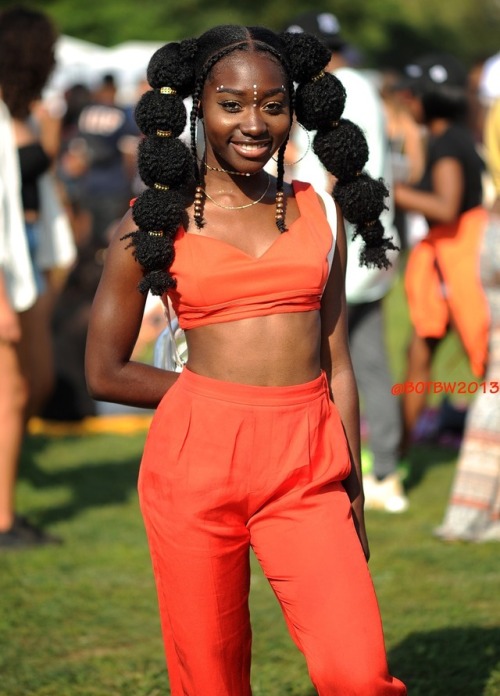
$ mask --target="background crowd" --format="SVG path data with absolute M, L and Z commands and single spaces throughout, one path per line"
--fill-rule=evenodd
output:
M 477 380 L 498 380 L 498 287 L 500 279 L 498 206 L 500 158 L 500 55 L 491 55 L 468 65 L 438 46 L 403 65 L 384 65 L 368 71 L 363 64 L 362 47 L 346 42 L 337 17 L 329 12 L 310 12 L 291 18 L 283 30 L 312 32 L 321 38 L 333 53 L 329 69 L 337 75 L 347 90 L 346 118 L 357 119 L 370 146 L 369 174 L 384 178 L 392 190 L 383 223 L 400 248 L 389 271 L 359 268 L 357 240 L 351 241 L 347 285 L 351 349 L 362 402 L 366 436 L 363 460 L 367 506 L 398 514 L 410 506 L 403 482 L 411 465 L 411 446 L 424 412 L 426 393 L 413 391 L 398 399 L 390 393 L 395 372 L 385 345 L 386 297 L 398 279 L 405 281 L 413 333 L 408 348 L 407 381 L 429 383 L 433 356 L 442 338 L 456 330 Z M 122 91 L 114 74 L 97 68 L 91 80 L 67 83 L 59 94 L 57 114 L 46 97 L 58 39 L 54 23 L 42 12 L 15 7 L 0 14 L 1 163 L 0 214 L 0 548 L 60 541 L 15 513 L 15 481 L 20 449 L 29 417 L 73 421 L 99 415 L 102 406 L 87 396 L 83 364 L 88 317 L 110 235 L 142 186 L 135 167 L 139 133 L 134 120 L 134 104 L 147 86 L 144 74 L 136 80 L 134 97 Z M 500 395 L 479 394 L 469 411 L 450 506 L 437 536 L 447 539 L 498 540 L 500 507 Z M 313 181 L 317 187 L 330 188 L 335 184 L 320 177 L 307 135 L 298 127 L 288 149 L 287 177 Z M 163 326 L 161 308 L 152 300 L 137 351 L 141 360 Z

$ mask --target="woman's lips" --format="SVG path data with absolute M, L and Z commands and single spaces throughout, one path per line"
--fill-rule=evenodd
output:
M 231 144 L 233 148 L 239 155 L 248 159 L 259 159 L 269 154 L 271 145 L 270 141 L 250 142 L 242 142 L 232 141 Z

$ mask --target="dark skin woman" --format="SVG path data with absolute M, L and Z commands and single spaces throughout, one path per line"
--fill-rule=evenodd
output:
M 197 42 L 195 60 L 194 113 L 203 121 L 205 148 L 193 180 L 187 181 L 189 223 L 183 222 L 174 233 L 175 258 L 170 266 L 175 285 L 167 290 L 181 322 L 185 322 L 189 359 L 181 375 L 130 361 L 141 323 L 145 300 L 136 286 L 164 279 L 152 270 L 148 277 L 137 261 L 142 252 L 138 208 L 126 215 L 111 244 L 91 317 L 87 355 L 87 373 L 90 390 L 98 398 L 157 408 L 156 423 L 172 423 L 170 434 L 153 426 L 141 468 L 140 497 L 154 563 L 172 694 L 250 696 L 250 626 L 247 602 L 249 586 L 248 550 L 251 544 L 282 605 L 291 634 L 306 657 L 313 683 L 321 694 L 346 694 L 346 684 L 357 694 L 405 694 L 405 687 L 387 672 L 376 604 L 367 573 L 368 544 L 365 530 L 359 454 L 359 418 L 357 393 L 347 342 L 344 285 L 346 245 L 340 212 L 335 230 L 324 227 L 324 251 L 334 250 L 332 269 L 325 274 L 321 297 L 310 306 L 280 293 L 288 281 L 273 270 L 278 259 L 295 250 L 305 221 L 305 198 L 300 186 L 283 186 L 282 171 L 275 180 L 263 168 L 275 152 L 282 160 L 292 120 L 290 71 L 281 39 L 260 28 L 220 27 Z M 189 318 L 182 268 L 185 260 L 187 276 L 204 285 L 202 317 Z M 308 187 L 311 214 L 325 222 L 324 202 Z M 277 286 L 271 308 L 256 287 L 260 282 Z M 324 415 L 305 437 L 303 427 L 318 405 Z M 322 384 L 322 397 L 303 407 L 304 393 Z M 358 636 L 348 651 L 343 650 L 340 626 Z M 167 193 L 155 168 L 151 186 Z M 314 454 L 309 465 L 304 461 L 303 445 Z M 336 620 L 324 619 L 324 611 L 337 613 Z M 347 533 L 335 535 L 335 525 Z M 344 594 L 356 586 L 347 602 Z M 302 259 L 295 273 L 302 275 Z M 317 273 L 316 262 L 307 273 Z

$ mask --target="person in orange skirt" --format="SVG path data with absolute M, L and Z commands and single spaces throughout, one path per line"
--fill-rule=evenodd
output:
M 405 68 L 406 77 L 401 85 L 405 101 L 417 122 L 426 126 L 428 133 L 426 167 L 420 182 L 412 186 L 398 182 L 394 188 L 396 204 L 403 210 L 416 212 L 424 216 L 429 224 L 429 232 L 410 252 L 405 272 L 405 286 L 413 331 L 408 351 L 406 381 L 415 384 L 430 381 L 432 361 L 439 344 L 451 328 L 456 331 L 468 356 L 472 372 L 479 377 L 484 375 L 487 352 L 488 328 L 488 308 L 479 277 L 479 249 L 487 218 L 486 212 L 482 205 L 482 176 L 484 165 L 476 149 L 472 133 L 466 122 L 468 101 L 467 90 L 467 71 L 453 55 L 437 53 L 423 56 Z M 406 452 L 411 442 L 412 433 L 425 406 L 426 391 L 415 389 L 403 395 L 403 434 L 402 453 Z
M 319 196 L 309 184 L 284 185 L 284 154 L 293 116 L 318 133 L 313 146 L 338 181 L 334 194 L 365 239 L 363 262 L 384 266 L 390 245 L 378 220 L 386 193 L 385 186 L 362 172 L 368 153 L 361 131 L 341 117 L 345 95 L 337 79 L 323 71 L 330 55 L 315 38 L 307 35 L 278 35 L 262 27 L 221 26 L 195 39 L 165 45 L 152 57 L 147 74 L 152 89 L 142 97 L 135 115 L 145 137 L 139 148 L 139 171 L 146 186 L 112 240 L 91 316 L 87 350 L 87 377 L 90 391 L 97 398 L 156 408 L 140 468 L 139 493 L 155 575 L 172 696 L 250 696 L 249 551 L 252 547 L 280 602 L 291 636 L 305 656 L 311 679 L 320 696 L 393 696 L 407 694 L 403 683 L 389 674 L 378 607 L 367 565 L 369 552 L 364 520 L 360 465 L 358 396 L 348 349 L 344 289 L 346 245 L 340 212 L 332 230 L 324 211 L 337 212 L 331 196 Z M 188 361 L 180 374 L 130 360 L 148 291 L 170 301 L 188 340 Z M 192 96 L 191 151 L 179 138 L 187 122 L 183 99 Z M 278 161 L 277 178 L 267 175 L 264 167 L 274 154 Z M 195 142 L 199 118 L 204 129 L 204 146 Z

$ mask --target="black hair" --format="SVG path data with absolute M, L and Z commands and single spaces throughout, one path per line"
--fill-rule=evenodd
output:
M 434 119 L 441 118 L 453 121 L 464 121 L 468 113 L 468 96 L 465 88 L 442 86 L 435 86 L 422 92 L 419 96 L 421 100 L 425 120 L 427 123 Z
M 40 98 L 43 88 L 55 65 L 55 46 L 57 38 L 57 30 L 49 17 L 43 12 L 20 5 L 7 9 L 0 13 L 0 85 L 3 99 L 13 118 L 23 120 L 29 116 L 32 102 Z
M 362 171 L 368 158 L 368 148 L 361 130 L 351 122 L 341 118 L 345 101 L 345 91 L 338 79 L 323 70 L 330 60 L 330 51 L 315 37 L 309 34 L 275 33 L 263 27 L 225 25 L 209 30 L 199 38 L 166 44 L 154 54 L 148 67 L 147 76 L 152 89 L 143 95 L 136 109 L 136 121 L 145 137 L 139 149 L 139 174 L 148 187 L 135 201 L 132 213 L 138 229 L 130 234 L 136 258 L 145 271 L 139 290 L 160 295 L 176 284 L 169 270 L 174 257 L 174 239 L 178 226 L 187 224 L 186 208 L 192 203 L 194 186 L 194 222 L 199 227 L 203 226 L 203 195 L 200 188 L 202 177 L 196 155 L 196 130 L 200 97 L 205 83 L 213 68 L 220 60 L 236 51 L 263 51 L 280 64 L 292 96 L 294 83 L 298 84 L 291 107 L 295 106 L 297 120 L 307 129 L 317 131 L 313 144 L 314 152 L 337 181 L 332 194 L 339 203 L 344 216 L 355 225 L 355 235 L 361 234 L 365 242 L 360 258 L 361 264 L 388 267 L 387 250 L 395 248 L 390 239 L 384 238 L 384 230 L 378 218 L 385 207 L 384 200 L 388 192 L 382 180 L 375 181 Z M 281 232 L 286 230 L 283 190 L 285 141 L 277 152 L 276 225 Z M 188 122 L 183 100 L 190 94 L 194 99 L 190 118 L 191 150 L 179 138 Z

